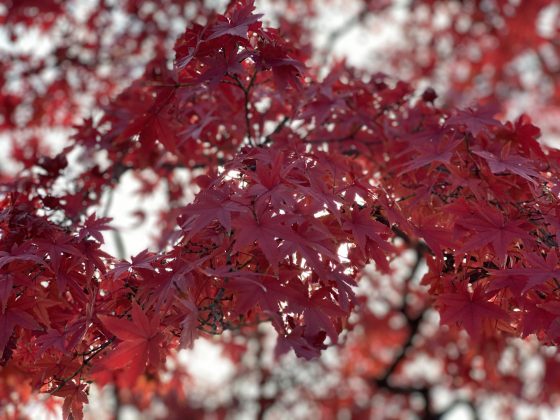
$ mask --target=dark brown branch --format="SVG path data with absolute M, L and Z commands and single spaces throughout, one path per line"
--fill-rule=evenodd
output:
M 376 387 L 381 388 L 387 391 L 399 394 L 420 394 L 424 400 L 425 406 L 423 419 L 432 419 L 434 416 L 431 410 L 430 392 L 430 388 L 426 386 L 420 387 L 397 386 L 392 384 L 392 377 L 398 368 L 405 359 L 408 352 L 414 345 L 414 341 L 418 334 L 423 317 L 428 308 L 424 308 L 418 315 L 411 316 L 407 308 L 407 303 L 410 283 L 418 273 L 428 249 L 423 242 L 417 241 L 415 245 L 416 259 L 413 266 L 404 282 L 404 289 L 401 306 L 397 309 L 405 317 L 409 331 L 406 340 L 402 345 L 392 362 L 386 369 L 383 375 L 377 378 L 373 378 L 371 381 Z M 411 243 L 410 239 L 404 232 L 400 232 L 404 237 L 405 242 Z
M 265 139 L 262 144 L 264 145 L 272 142 L 272 136 L 280 132 L 284 127 L 290 119 L 288 116 L 285 116 L 278 124 L 272 132 L 265 137 Z
M 479 420 L 480 418 L 478 411 L 476 407 L 472 401 L 463 399 L 457 399 L 450 404 L 442 411 L 432 416 L 432 420 L 438 420 L 442 419 L 445 415 L 449 414 L 452 410 L 461 405 L 467 406 L 471 411 L 473 416 L 473 420 Z
M 250 91 L 254 84 L 256 77 L 257 71 L 255 70 L 246 88 L 236 74 L 235 76 L 233 76 L 234 80 L 237 82 L 237 86 L 243 91 L 244 95 L 244 106 L 245 122 L 248 139 L 250 144 L 254 146 L 255 145 L 251 128 L 250 117 L 249 118 L 250 110 Z
M 83 361 L 79 368 L 76 369 L 68 378 L 62 379 L 60 384 L 55 388 L 48 393 L 52 395 L 60 390 L 70 381 L 79 374 L 81 373 L 84 368 L 88 365 L 91 360 L 99 354 L 114 341 L 115 337 L 113 337 L 95 349 L 86 357 L 84 357 Z

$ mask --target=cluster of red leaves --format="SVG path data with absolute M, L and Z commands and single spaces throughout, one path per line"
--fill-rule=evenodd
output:
M 142 72 L 147 61 L 154 57 L 164 57 L 178 34 L 178 28 L 185 25 L 188 19 L 199 18 L 210 12 L 203 1 L 169 0 L 145 1 L 128 0 L 116 3 L 103 0 L 94 5 L 74 0 L 67 1 L 53 0 L 1 0 L 0 5 L 0 24 L 14 47 L 3 49 L 0 67 L 0 109 L 2 116 L 0 120 L 0 132 L 12 133 L 16 129 L 30 131 L 42 127 L 68 127 L 80 121 L 75 116 L 91 115 L 91 109 L 107 104 L 108 97 L 116 94 Z M 31 44 L 38 48 L 29 48 Z
M 491 106 L 447 112 L 433 105 L 433 91 L 416 97 L 410 85 L 379 74 L 365 75 L 338 63 L 325 78 L 303 65 L 307 57 L 284 39 L 279 31 L 263 27 L 251 1 L 232 1 L 224 15 L 210 15 L 204 25 L 192 25 L 177 39 L 172 69 L 156 58 L 141 76 L 105 107 L 102 118 L 85 120 L 64 152 L 54 157 L 38 158 L 4 186 L 0 210 L 0 347 L 2 372 L 21 372 L 34 389 L 64 397 L 64 417 L 80 418 L 90 381 L 132 389 L 148 374 L 157 382 L 173 349 L 190 346 L 200 334 L 219 334 L 227 330 L 251 331 L 260 323 L 269 322 L 278 333 L 277 356 L 292 349 L 301 357 L 313 358 L 339 338 L 357 301 L 354 289 L 366 264 L 372 261 L 379 272 L 392 273 L 389 263 L 408 249 L 417 250 L 429 264 L 423 282 L 452 331 L 465 329 L 476 343 L 534 334 L 544 343 L 560 342 L 557 272 L 558 188 L 558 151 L 543 150 L 536 140 L 540 132 L 525 115 L 507 124 L 496 120 Z M 163 228 L 160 253 L 145 251 L 125 262 L 100 250 L 110 221 L 92 212 L 106 188 L 112 188 L 125 171 L 152 170 L 175 191 L 168 219 L 175 220 Z M 200 190 L 192 204 L 182 204 L 183 186 L 175 175 L 183 169 L 191 171 Z M 63 183 L 69 152 L 78 154 L 85 167 L 71 183 Z

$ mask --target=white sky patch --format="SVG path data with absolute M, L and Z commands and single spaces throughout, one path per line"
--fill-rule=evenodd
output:
M 159 221 L 158 212 L 163 208 L 167 201 L 165 186 L 161 183 L 153 194 L 147 197 L 139 197 L 135 192 L 140 185 L 131 172 L 126 172 L 113 192 L 113 201 L 107 217 L 113 217 L 111 224 L 121 232 L 125 248 L 125 258 L 135 255 L 152 245 L 152 240 L 159 231 L 158 227 Z M 106 231 L 104 235 L 105 241 L 104 250 L 112 255 L 117 255 L 116 243 L 111 231 Z M 143 210 L 147 218 L 140 226 L 135 226 L 136 222 L 133 212 L 139 209 Z M 96 216 L 100 217 L 107 203 L 108 195 L 104 194 Z
M 206 339 L 199 339 L 194 342 L 194 346 L 192 350 L 181 350 L 178 354 L 178 361 L 183 364 L 194 377 L 196 381 L 211 388 L 225 382 L 232 377 L 235 372 L 232 363 L 221 355 L 221 348 L 217 345 Z

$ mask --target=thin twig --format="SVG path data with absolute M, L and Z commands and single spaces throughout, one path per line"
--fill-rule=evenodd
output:
M 464 399 L 456 399 L 451 403 L 442 411 L 432 416 L 432 420 L 439 420 L 451 412 L 452 410 L 461 405 L 467 406 L 471 411 L 473 415 L 473 420 L 479 420 L 480 418 L 478 411 L 476 407 L 472 401 Z
M 84 357 L 83 361 L 80 367 L 75 370 L 68 378 L 62 379 L 60 384 L 55 388 L 48 393 L 52 395 L 60 390 L 70 381 L 79 374 L 81 373 L 84 368 L 88 365 L 90 361 L 100 353 L 114 341 L 115 337 L 112 337 L 107 341 L 94 350 L 88 357 Z
M 250 119 L 249 115 L 250 111 L 250 91 L 254 84 L 256 77 L 257 71 L 255 70 L 246 88 L 237 75 L 232 76 L 237 83 L 237 86 L 243 91 L 244 95 L 244 104 L 245 122 L 247 134 L 249 142 L 253 147 L 255 144 L 252 133 Z
M 403 293 L 401 306 L 397 309 L 405 317 L 409 331 L 406 340 L 402 345 L 392 362 L 381 376 L 370 380 L 375 386 L 394 393 L 403 394 L 409 394 L 416 393 L 421 395 L 424 400 L 425 406 L 423 419 L 433 419 L 434 415 L 431 410 L 430 393 L 430 388 L 426 386 L 420 387 L 394 386 L 391 382 L 392 377 L 398 368 L 405 359 L 408 351 L 413 347 L 415 338 L 419 333 L 420 326 L 423 318 L 428 308 L 424 308 L 420 313 L 412 317 L 407 309 L 407 302 L 409 293 L 410 283 L 416 276 L 423 262 L 428 249 L 423 242 L 417 241 L 415 245 L 416 259 L 414 264 L 404 282 L 405 289 Z M 410 244 L 410 238 L 406 237 Z
M 284 118 L 280 121 L 272 132 L 265 137 L 265 139 L 262 144 L 264 145 L 272 142 L 272 136 L 280 132 L 284 127 L 290 119 L 288 116 L 284 116 Z

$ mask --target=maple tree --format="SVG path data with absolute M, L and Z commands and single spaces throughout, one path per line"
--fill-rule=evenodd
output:
M 503 38 L 512 48 L 472 61 L 479 70 L 494 66 L 488 94 L 478 103 L 463 104 L 453 96 L 475 86 L 477 69 L 461 80 L 451 77 L 448 99 L 441 101 L 433 88 L 414 89 L 441 61 L 431 53 L 429 66 L 416 66 L 419 55 L 397 50 L 389 61 L 407 58 L 417 70 L 407 82 L 385 74 L 354 68 L 339 60 L 323 67 L 300 13 L 317 14 L 316 2 L 281 2 L 285 12 L 272 26 L 250 0 L 233 1 L 216 11 L 202 1 L 106 2 L 80 11 L 58 1 L 4 2 L 0 20 L 15 46 L 31 27 L 43 33 L 55 33 L 50 50 L 42 57 L 14 48 L 1 63 L 1 131 L 10 143 L 10 158 L 17 171 L 3 169 L 0 214 L 0 414 L 19 419 L 37 395 L 50 395 L 45 408 L 61 403 L 63 418 L 81 418 L 93 387 L 113 386 L 116 403 L 148 410 L 156 399 L 165 405 L 165 418 L 250 411 L 258 418 L 298 408 L 329 419 L 345 414 L 355 418 L 438 418 L 464 404 L 476 415 L 487 395 L 502 395 L 503 413 L 511 413 L 522 403 L 554 404 L 558 397 L 556 347 L 560 339 L 560 317 L 558 273 L 559 151 L 539 144 L 540 131 L 526 114 L 507 120 L 502 109 L 487 100 L 503 103 L 517 91 L 498 89 L 500 84 L 526 89 L 518 77 L 509 78 L 510 63 L 527 49 L 520 46 L 537 28 L 534 22 L 551 2 L 522 2 L 518 9 L 507 1 L 489 9 L 475 1 L 462 8 L 451 2 L 412 2 L 407 25 L 426 26 L 435 39 L 442 33 L 421 17 L 447 7 L 451 23 L 445 33 L 461 46 L 450 59 L 460 64 L 469 45 Z M 167 190 L 156 244 L 133 256 L 109 255 L 103 231 L 120 237 L 109 216 L 112 194 L 125 176 L 134 176 L 140 186 L 136 194 L 148 199 L 157 187 Z M 194 392 L 198 386 L 177 352 L 212 336 L 235 366 L 226 397 L 209 404 Z M 537 52 L 550 83 L 558 83 L 546 45 L 559 46 L 545 36 L 532 34 L 527 48 Z M 355 24 L 390 10 L 389 2 L 363 1 Z M 71 130 L 61 149 L 49 147 L 46 128 Z M 438 375 L 413 373 L 415 366 L 430 361 Z M 251 379 L 259 389 L 256 397 L 239 391 Z M 523 18 L 533 20 L 522 36 L 516 32 Z M 441 387 L 451 399 L 448 405 L 437 400 Z M 529 368 L 536 362 L 545 366 L 540 375 Z M 460 20 L 471 22 L 476 36 Z M 406 48 L 421 48 L 409 39 Z

